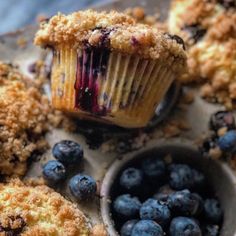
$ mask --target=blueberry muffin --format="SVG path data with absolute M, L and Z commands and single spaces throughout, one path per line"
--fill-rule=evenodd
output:
M 15 68 L 11 65 L 2 63 L 0 61 L 0 154 L 0 174 L 7 175 L 22 175 L 26 172 L 27 161 L 32 155 L 33 153 L 41 151 L 47 147 L 47 143 L 42 135 L 48 130 L 47 118 L 50 108 L 48 99 L 40 93 L 39 89 L 37 88 Z
M 81 118 L 92 119 L 131 128 L 145 126 L 152 116 L 157 105 L 160 101 L 174 79 L 185 67 L 186 56 L 183 48 L 182 41 L 168 34 L 163 34 L 154 27 L 142 24 L 136 23 L 134 19 L 127 15 L 115 12 L 104 12 L 100 13 L 90 10 L 86 11 L 81 11 L 68 15 L 59 14 L 42 23 L 35 37 L 35 44 L 53 49 L 54 57 L 52 73 L 52 101 L 55 108 L 78 115 Z
M 235 0 L 190 0 L 173 0 L 168 23 L 169 29 L 171 33 L 178 34 L 186 40 L 188 48 L 188 73 L 181 77 L 183 82 L 199 81 L 204 82 L 201 92 L 202 96 L 208 98 L 210 101 L 215 102 L 223 103 L 226 107 L 230 109 L 234 107 L 234 101 L 236 98 L 236 4 Z
M 85 236 L 89 235 L 90 228 L 86 219 L 82 212 L 74 205 L 68 201 L 59 194 L 55 192 L 51 189 L 44 185 L 34 187 L 23 183 L 19 180 L 16 179 L 6 184 L 0 184 L 0 206 L 1 210 L 0 223 L 0 234 L 5 236 L 10 235 L 33 236 Z

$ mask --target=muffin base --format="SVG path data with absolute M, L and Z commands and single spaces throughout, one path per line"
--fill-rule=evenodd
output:
M 166 66 L 166 64 L 160 60 L 149 60 L 134 56 L 109 51 L 108 49 L 92 48 L 88 48 L 76 50 L 69 47 L 62 47 L 54 52 L 54 58 L 52 74 L 52 101 L 55 108 L 71 113 L 83 119 L 87 119 L 114 124 L 124 127 L 131 128 L 144 127 L 152 117 L 156 107 L 160 102 L 174 79 L 174 74 L 171 69 L 171 65 Z

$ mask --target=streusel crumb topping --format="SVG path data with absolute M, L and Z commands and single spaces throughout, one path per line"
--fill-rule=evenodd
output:
M 67 200 L 58 193 L 44 185 L 37 186 L 33 187 L 24 183 L 17 179 L 16 179 L 6 184 L 0 184 L 0 207 L 1 211 L 0 222 L 0 234 L 2 235 L 41 236 L 53 235 L 58 236 L 88 236 L 90 229 L 89 225 L 83 213 L 73 204 Z
M 235 108 L 236 90 L 236 7 L 236 2 L 232 0 L 174 0 L 172 6 L 168 23 L 170 32 L 177 34 L 184 38 L 187 43 L 188 62 L 188 73 L 181 77 L 181 81 L 186 82 L 190 82 L 194 81 L 201 82 L 205 82 L 201 91 L 202 96 L 210 101 L 222 103 L 229 109 Z
M 178 44 L 176 41 L 164 34 L 155 27 L 137 23 L 133 18 L 125 14 L 112 11 L 108 13 L 104 12 L 99 13 L 91 10 L 81 11 L 68 15 L 59 14 L 53 17 L 47 22 L 41 23 L 40 28 L 35 37 L 35 44 L 45 47 L 49 46 L 50 47 L 56 48 L 66 44 L 75 48 L 82 47 L 88 43 L 90 46 L 99 47 L 103 46 L 124 53 L 132 54 L 135 53 L 140 55 L 145 58 L 150 58 L 155 59 L 169 56 L 173 56 L 183 61 L 185 61 L 186 56 L 182 45 Z
M 42 95 L 36 87 L 29 83 L 29 81 L 15 68 L 11 65 L 2 63 L 0 61 L 0 173 L 7 175 L 22 175 L 25 173 L 27 160 L 34 152 L 43 150 L 47 147 L 47 143 L 42 135 L 48 130 L 47 116 L 50 110 L 49 101 L 46 96 Z

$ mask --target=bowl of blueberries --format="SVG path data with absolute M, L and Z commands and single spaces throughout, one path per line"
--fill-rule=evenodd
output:
M 141 151 L 129 155 L 115 161 L 109 169 L 103 181 L 101 189 L 101 212 L 104 223 L 107 227 L 109 235 L 119 236 L 161 236 L 165 235 L 174 236 L 215 236 L 219 235 L 228 236 L 236 235 L 236 218 L 233 217 L 236 210 L 236 189 L 235 187 L 236 179 L 231 169 L 224 163 L 205 158 L 204 159 L 198 149 L 188 144 L 172 143 L 155 144 Z

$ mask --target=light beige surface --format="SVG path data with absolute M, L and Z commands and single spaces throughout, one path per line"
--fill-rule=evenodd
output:
M 16 43 L 16 39 L 23 36 L 30 41 L 35 33 L 35 29 L 28 29 L 24 32 L 11 35 L 0 36 L 0 59 L 7 60 L 7 61 L 12 60 L 15 62 L 20 64 L 25 73 L 27 73 L 27 66 L 37 58 L 42 53 L 39 49 L 34 47 L 30 44 L 26 49 L 17 49 Z M 220 106 L 212 105 L 207 103 L 197 96 L 194 103 L 181 115 L 186 116 L 188 121 L 193 129 L 182 134 L 182 136 L 175 141 L 183 143 L 188 139 L 188 143 L 193 143 L 194 140 L 207 130 L 207 126 L 210 114 L 220 109 Z M 108 167 L 115 159 L 118 155 L 115 153 L 105 154 L 100 150 L 92 150 L 85 148 L 85 155 L 86 160 L 84 168 L 86 173 L 91 174 L 95 177 L 96 180 L 101 181 Z M 134 0 L 133 2 L 124 0 L 119 3 L 103 6 L 102 8 L 110 9 L 114 7 L 121 10 L 127 7 L 141 5 L 146 7 L 148 2 L 148 9 L 152 12 L 159 7 L 162 9 L 161 14 L 166 16 L 167 8 L 169 1 L 164 0 L 162 1 L 150 0 L 144 1 Z M 63 132 L 63 130 L 55 129 L 47 137 L 51 146 L 62 139 L 69 139 L 74 140 L 80 143 L 85 147 L 86 147 L 84 138 L 80 135 Z M 81 209 L 91 218 L 93 222 L 101 222 L 99 207 L 99 202 L 98 200 L 91 203 L 87 204 L 79 204 Z M 52 158 L 50 151 L 44 155 L 44 156 L 39 163 L 33 163 L 32 167 L 27 176 L 39 176 L 41 172 L 41 164 Z M 154 146 L 156 142 L 157 144 L 166 140 L 160 139 L 153 139 L 147 143 L 145 149 L 149 146 Z M 74 200 L 65 186 L 62 186 L 61 192 L 67 196 L 70 199 Z M 2 44 L 1 39 L 5 39 L 6 43 Z M 233 236 L 225 234 L 224 236 Z

